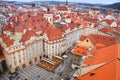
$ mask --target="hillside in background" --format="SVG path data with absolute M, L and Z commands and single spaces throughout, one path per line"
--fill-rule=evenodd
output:
M 116 9 L 120 10 L 120 2 L 112 4 L 109 5 L 105 5 L 101 7 L 103 7 Z

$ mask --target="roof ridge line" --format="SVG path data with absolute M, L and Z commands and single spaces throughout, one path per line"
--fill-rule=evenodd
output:
M 102 67 L 107 64 L 108 64 L 113 61 L 118 59 L 119 58 L 114 58 L 110 60 L 106 62 L 104 62 L 106 63 L 102 65 L 95 69 L 93 70 L 95 70 Z

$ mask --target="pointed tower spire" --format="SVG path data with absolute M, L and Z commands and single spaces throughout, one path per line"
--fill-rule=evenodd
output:
M 68 5 L 68 0 L 66 0 L 66 5 Z

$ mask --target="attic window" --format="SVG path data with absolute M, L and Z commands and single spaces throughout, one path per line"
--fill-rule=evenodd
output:
M 89 40 L 86 40 L 86 42 L 89 42 Z
M 94 73 L 90 73 L 90 76 L 94 76 L 96 74 Z

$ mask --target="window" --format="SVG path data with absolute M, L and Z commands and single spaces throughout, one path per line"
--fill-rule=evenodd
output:
M 112 41 L 112 39 L 109 40 Z
M 86 40 L 86 42 L 89 42 L 89 40 Z
M 15 59 L 15 56 L 12 58 Z
M 19 63 L 21 63 L 21 60 L 19 60 Z
M 10 70 L 12 66 L 10 64 L 9 66 Z
M 14 61 L 15 66 L 16 65 L 16 61 Z
M 20 59 L 20 54 L 19 57 Z
M 54 46 L 51 47 L 54 48 Z

